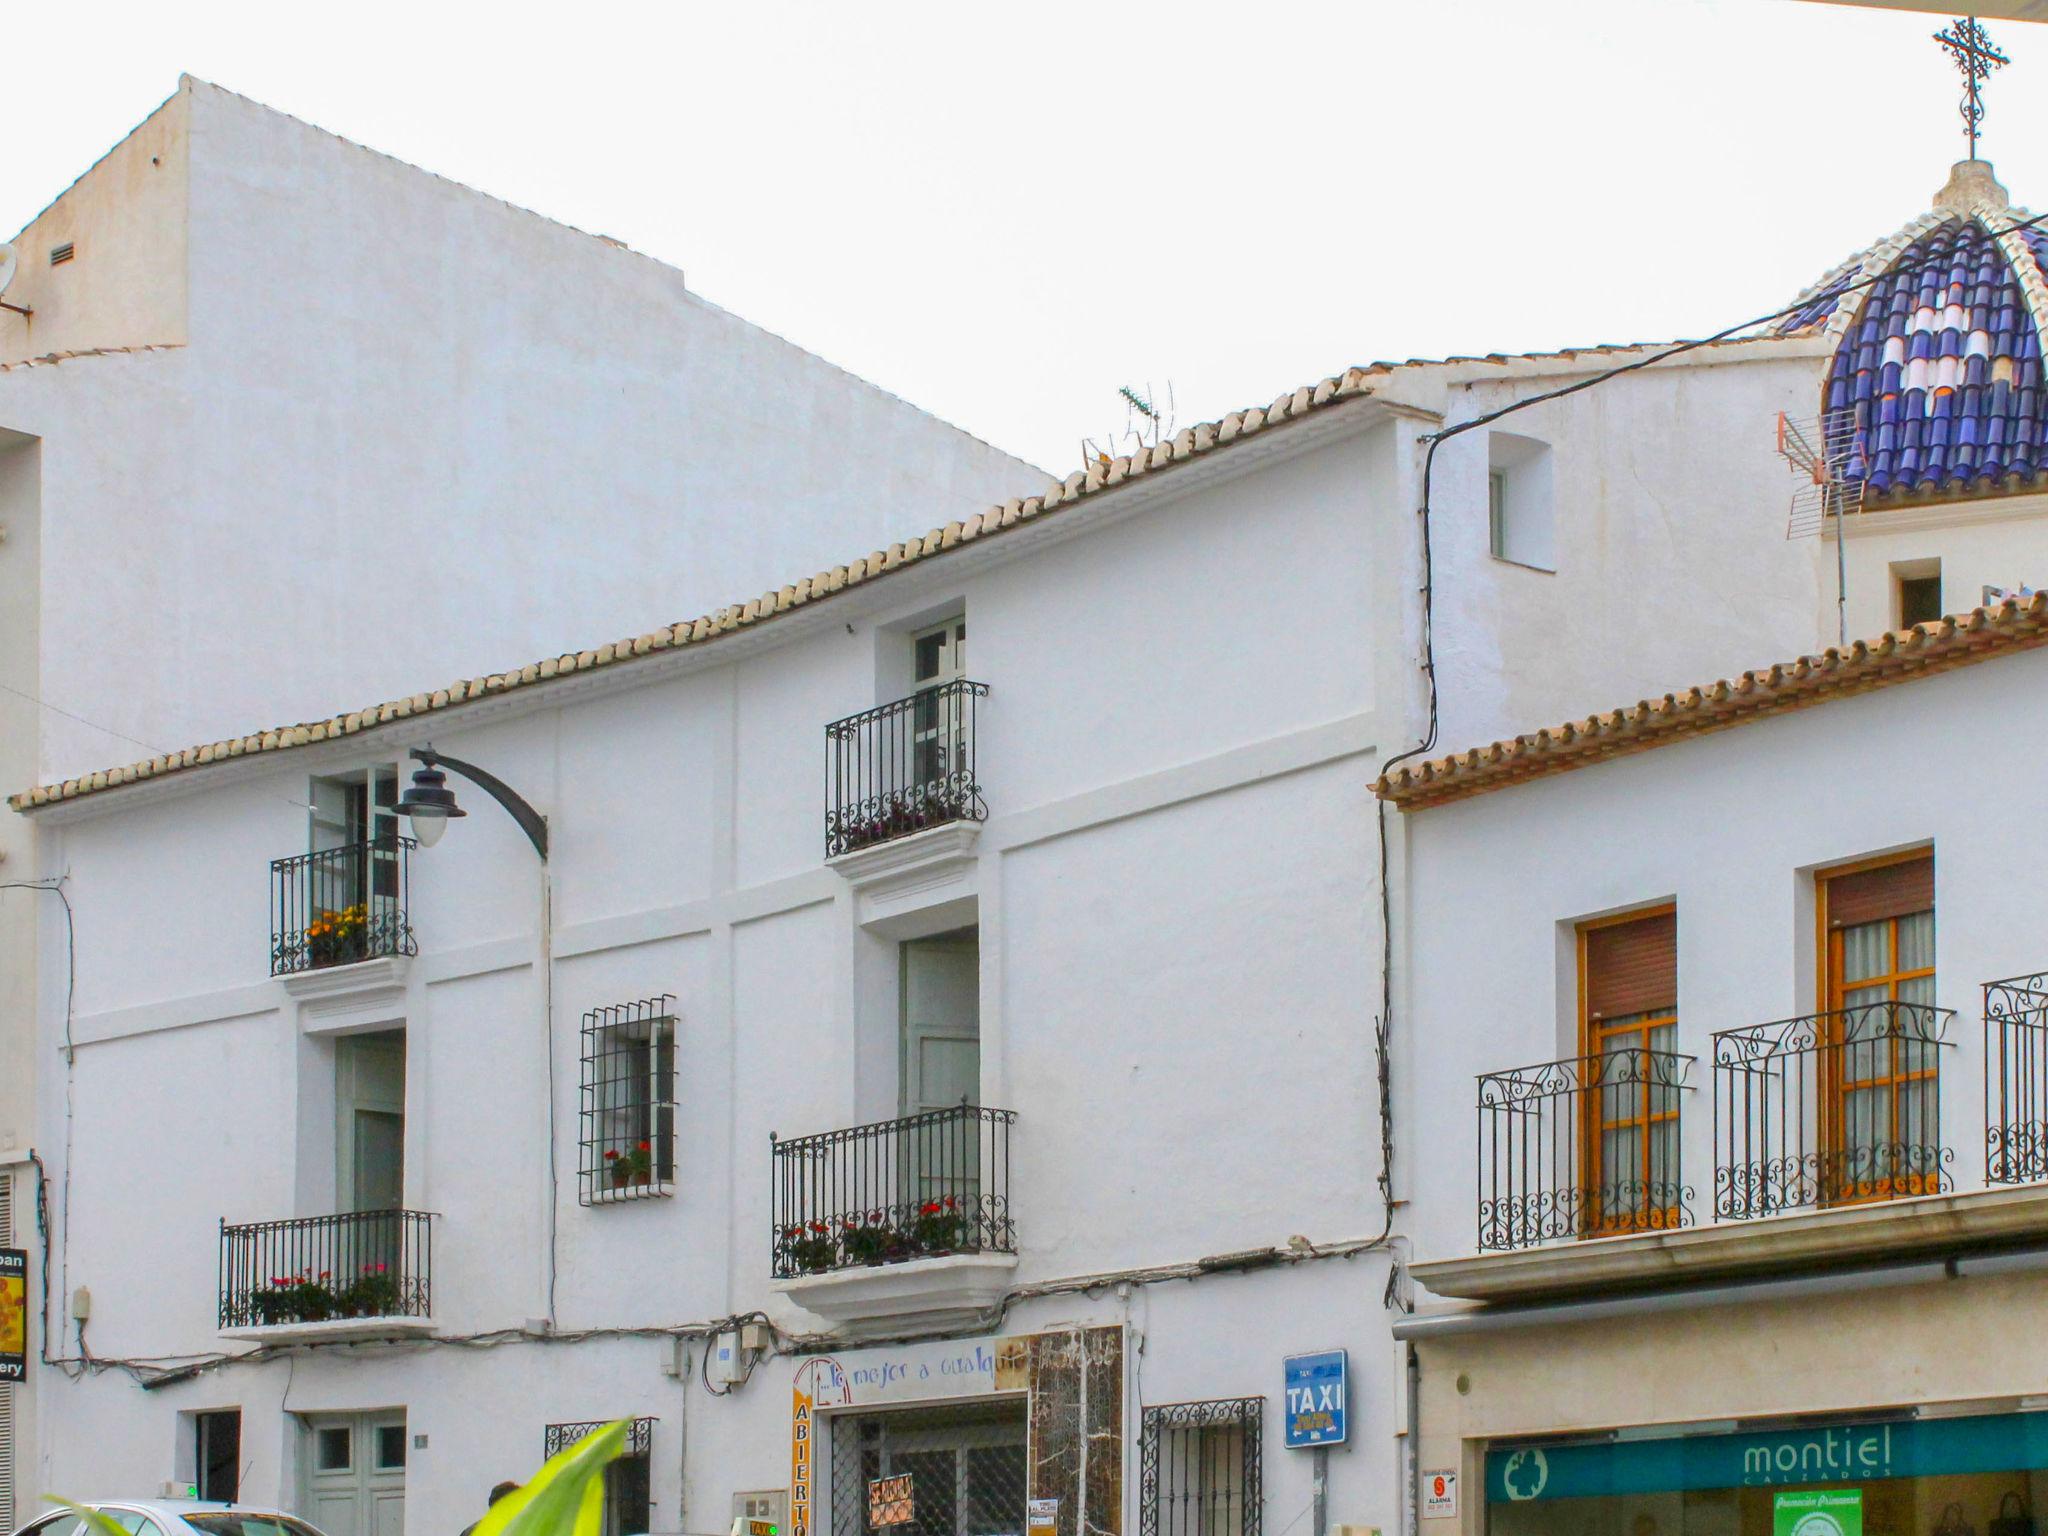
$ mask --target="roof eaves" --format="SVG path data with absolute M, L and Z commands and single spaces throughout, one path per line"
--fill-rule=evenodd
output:
M 679 648 L 704 645 L 981 539 L 999 536 L 1110 491 L 1307 418 L 1327 408 L 1371 397 L 1368 370 L 1353 369 L 1281 396 L 1268 406 L 1250 408 L 1184 430 L 1154 448 L 1071 474 L 1039 495 L 1013 500 L 705 615 L 591 649 L 562 655 L 316 721 L 279 726 L 33 787 L 8 797 L 16 812 L 33 813 L 99 793 L 253 754 L 285 751 L 355 735 L 389 724 Z
M 2013 600 L 1823 652 L 1634 705 L 1398 769 L 1375 782 L 1375 794 L 1405 810 L 1421 810 L 1697 736 L 1949 670 L 2001 654 L 2048 645 L 2048 591 L 2023 602 Z

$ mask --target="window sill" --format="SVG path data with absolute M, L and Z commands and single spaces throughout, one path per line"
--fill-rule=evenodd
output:
M 1553 576 L 1557 573 L 1555 567 L 1545 567 L 1495 553 L 1489 552 L 1489 557 L 1494 563 L 1538 574 Z
M 2048 1239 L 2048 1184 L 1907 1198 L 1666 1231 L 1573 1241 L 1504 1253 L 1414 1264 L 1411 1274 L 1434 1295 L 1485 1302 L 1506 1303 L 1547 1300 L 1590 1292 L 1627 1292 L 1673 1285 L 1761 1278 L 1875 1260 L 1891 1261 Z

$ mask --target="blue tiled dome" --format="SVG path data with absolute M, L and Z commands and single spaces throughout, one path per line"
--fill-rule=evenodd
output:
M 1932 209 L 1894 236 L 1845 263 L 1802 296 L 1798 310 L 1778 327 L 1780 334 L 1814 333 L 1839 337 L 1824 384 L 1823 410 L 1854 413 L 1855 437 L 1848 474 L 1863 481 L 1869 502 L 1971 494 L 2029 485 L 2048 468 L 2048 388 L 2043 387 L 2042 334 L 2048 318 L 2048 231 L 2013 229 L 2030 216 L 2014 208 L 1982 162 L 1962 162 Z

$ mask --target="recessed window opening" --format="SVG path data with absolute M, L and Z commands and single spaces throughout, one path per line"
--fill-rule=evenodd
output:
M 1893 582 L 1893 629 L 1904 629 L 1918 624 L 1936 621 L 1944 616 L 1941 562 L 1937 559 L 1893 563 L 1891 567 Z
M 1495 558 L 1545 572 L 1556 570 L 1555 527 L 1552 481 L 1552 449 L 1538 439 L 1498 431 L 1488 433 L 1488 480 L 1489 550 Z
M 595 1009 L 584 1015 L 580 1097 L 581 1147 L 578 1199 L 586 1206 L 670 1193 L 675 1175 L 676 1075 L 676 1021 L 673 996 L 665 994 L 637 1002 Z

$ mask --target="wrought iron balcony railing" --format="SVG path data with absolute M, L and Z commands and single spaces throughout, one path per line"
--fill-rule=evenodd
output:
M 961 680 L 921 690 L 901 700 L 828 724 L 827 858 L 948 823 L 986 820 L 987 813 L 976 771 L 977 704 L 989 691 L 985 684 Z
M 389 836 L 272 861 L 271 872 L 271 975 L 286 975 L 379 957 L 418 953 L 409 918 L 409 854 L 416 845 L 411 838 Z
M 1478 1239 L 1481 1251 L 1519 1249 L 1550 1241 L 1690 1226 L 1692 1192 L 1683 1182 L 1680 1158 L 1680 1098 L 1695 1057 L 1632 1047 L 1483 1075 L 1479 1078 Z
M 772 1273 L 781 1278 L 958 1253 L 1017 1251 L 1009 1198 L 1010 1138 L 1015 1112 L 963 1105 L 893 1120 L 791 1139 L 771 1138 L 773 1189 Z
M 384 1210 L 236 1225 L 221 1222 L 219 1264 L 219 1324 L 223 1329 L 356 1319 L 423 1318 L 431 1316 L 431 1214 L 405 1210 Z
M 1951 1152 L 1943 1143 L 1940 1125 L 1939 1059 L 1953 1010 L 1890 1000 L 1716 1033 L 1713 1037 L 1717 1217 L 1747 1219 L 1805 1207 L 1821 1207 L 1936 1192 L 1949 1188 Z
M 2017 1184 L 2048 1180 L 2048 974 L 2036 974 L 1985 984 L 1984 997 L 1986 1180 L 1994 1184 Z

